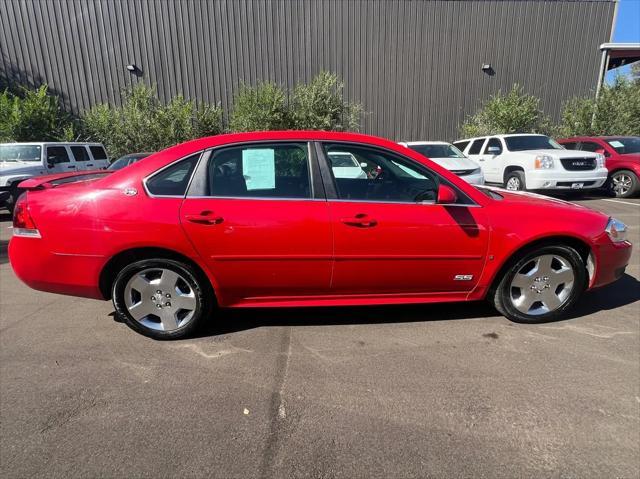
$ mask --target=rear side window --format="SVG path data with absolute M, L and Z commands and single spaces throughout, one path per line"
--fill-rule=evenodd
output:
M 52 146 L 47 148 L 47 163 L 51 164 L 55 164 L 71 162 L 66 147 L 62 146 Z
M 255 198 L 311 198 L 311 192 L 308 161 L 308 149 L 306 143 L 279 143 L 223 148 L 215 151 L 208 164 L 207 185 L 208 195 L 218 197 Z
M 603 150 L 604 148 L 600 145 L 596 143 L 592 142 L 582 142 L 581 145 L 580 149 L 584 151 L 592 152 L 596 152 L 599 150 Z
M 498 148 L 497 152 L 491 154 L 493 154 L 498 155 L 502 153 L 502 145 L 499 139 L 497 138 L 490 138 L 485 147 L 484 152 L 488 154 L 488 149 L 491 147 Z
M 454 142 L 453 145 L 457 147 L 460 151 L 464 152 L 465 149 L 469 143 L 469 141 L 457 141 L 459 142 Z
M 103 147 L 99 146 L 90 146 L 90 149 L 93 156 L 95 160 L 106 160 L 107 156 L 106 152 Z
M 190 179 L 200 156 L 200 152 L 174 164 L 157 173 L 146 181 L 146 186 L 149 193 L 156 196 L 185 196 Z
M 468 154 L 472 155 L 479 154 L 482 146 L 485 141 L 484 137 L 483 139 L 478 139 L 473 141 L 473 143 L 472 143 L 469 151 Z
M 71 150 L 74 157 L 75 161 L 82 162 L 90 160 L 87 149 L 83 146 L 70 146 Z

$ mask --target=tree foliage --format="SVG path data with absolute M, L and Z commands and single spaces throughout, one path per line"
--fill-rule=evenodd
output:
M 290 118 L 286 100 L 286 95 L 283 89 L 274 83 L 261 83 L 254 87 L 243 85 L 235 96 L 230 121 L 230 130 L 236 132 L 290 129 Z
M 593 97 L 574 98 L 568 101 L 564 106 L 557 132 L 558 136 L 568 137 L 573 136 L 624 135 L 640 136 L 640 79 L 631 79 L 621 76 L 616 78 L 612 85 L 604 85 L 597 100 Z
M 140 84 L 124 91 L 122 106 L 115 107 L 104 104 L 96 106 L 84 114 L 81 119 L 83 135 L 86 140 L 102 142 L 111 156 L 115 157 L 129 153 L 145 151 L 158 151 L 172 145 L 203 136 L 219 134 L 222 130 L 222 109 L 216 106 L 206 105 L 196 106 L 194 102 L 189 101 L 178 95 L 165 104 L 160 101 L 154 88 Z
M 550 129 L 550 120 L 540 108 L 540 101 L 537 97 L 525 93 L 522 87 L 517 84 L 505 95 L 500 91 L 494 95 L 473 115 L 467 118 L 463 124 L 460 132 L 462 137 L 470 137 L 497 134 L 520 133 L 548 133 Z
M 60 106 L 58 97 L 49 94 L 47 85 L 43 85 L 34 90 L 24 89 L 18 90 L 18 94 L 5 90 L 0 96 L 0 142 L 45 141 L 58 141 L 73 140 L 74 134 L 72 119 Z

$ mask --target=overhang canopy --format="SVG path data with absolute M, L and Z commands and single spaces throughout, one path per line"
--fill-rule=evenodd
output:
M 605 43 L 600 46 L 600 50 L 607 54 L 608 60 L 606 70 L 610 70 L 633 63 L 640 60 L 640 43 Z

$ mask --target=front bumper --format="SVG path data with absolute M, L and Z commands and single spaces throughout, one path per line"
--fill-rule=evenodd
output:
M 599 169 L 584 171 L 571 171 L 554 169 L 548 170 L 531 170 L 526 172 L 526 186 L 528 190 L 557 189 L 588 189 L 601 188 L 607 180 L 608 172 L 607 168 L 599 168 Z M 573 186 L 582 184 L 582 187 Z
M 6 190 L 2 191 L 0 191 L 0 207 L 4 207 L 6 204 L 6 203 L 10 196 L 10 192 Z
M 629 241 L 624 241 L 620 243 L 614 243 L 609 239 L 608 234 L 604 233 L 595 240 L 592 249 L 592 253 L 595 257 L 595 270 L 590 282 L 590 288 L 595 288 L 603 286 L 613 282 L 619 279 L 623 275 L 628 264 L 632 253 L 632 245 Z

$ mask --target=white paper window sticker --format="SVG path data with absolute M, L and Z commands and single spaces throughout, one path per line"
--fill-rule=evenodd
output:
M 275 150 L 266 148 L 258 148 L 254 149 L 247 149 L 242 151 L 242 170 L 246 185 L 248 191 L 254 190 L 275 189 Z
M 624 144 L 622 142 L 615 140 L 609 142 L 610 145 L 615 148 L 623 148 L 624 146 Z

